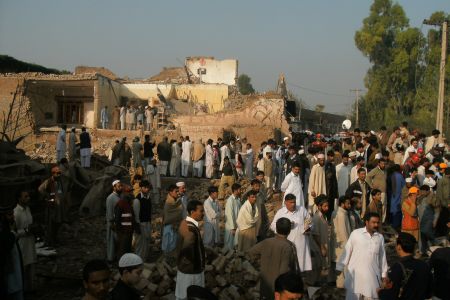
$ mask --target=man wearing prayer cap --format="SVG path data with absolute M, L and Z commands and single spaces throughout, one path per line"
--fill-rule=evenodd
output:
M 141 280 L 141 276 L 143 268 L 143 260 L 137 255 L 133 253 L 126 253 L 121 256 L 118 264 L 119 268 L 120 278 L 113 290 L 111 291 L 112 300 L 121 300 L 125 299 L 130 300 L 136 300 L 140 299 L 140 293 L 133 287 Z
M 115 259 L 115 247 L 117 239 L 114 223 L 114 209 L 117 203 L 120 199 L 120 196 L 122 192 L 122 185 L 119 179 L 112 182 L 112 188 L 113 190 L 111 194 L 107 197 L 106 202 L 106 234 L 107 256 L 107 260 L 112 263 Z
M 186 218 L 187 214 L 187 205 L 189 201 L 188 196 L 187 198 L 186 186 L 185 182 L 177 182 L 176 185 L 178 188 L 179 197 L 181 198 L 181 202 L 183 209 L 183 219 Z

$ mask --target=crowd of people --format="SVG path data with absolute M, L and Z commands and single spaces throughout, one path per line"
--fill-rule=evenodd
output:
M 163 205 L 161 251 L 169 258 L 174 258 L 178 268 L 175 295 L 177 299 L 190 298 L 189 292 L 205 293 L 205 247 L 217 247 L 244 252 L 250 258 L 260 257 L 260 299 L 299 299 L 305 292 L 304 286 L 335 285 L 346 290 L 346 299 L 427 299 L 433 296 L 437 299 L 449 299 L 450 247 L 444 247 L 431 252 L 430 247 L 438 240 L 447 240 L 449 231 L 450 175 L 448 146 L 439 141 L 440 132 L 434 129 L 429 137 L 414 130 L 410 131 L 405 122 L 390 133 L 382 126 L 378 132 L 356 130 L 331 138 L 318 134 L 293 143 L 291 137 L 285 137 L 279 145 L 271 138 L 256 150 L 243 137 L 191 142 L 188 136 L 169 142 L 166 137 L 157 145 L 147 136 L 142 144 L 137 136 L 129 148 L 124 137 L 112 148 L 111 162 L 135 169 L 131 185 L 114 179 L 111 193 L 106 200 L 106 257 L 109 264 L 99 261 L 90 262 L 84 270 L 83 277 L 87 291 L 86 299 L 104 299 L 105 291 L 101 293 L 89 288 L 91 280 L 104 282 L 110 266 L 118 263 L 121 279 L 111 293 L 113 299 L 138 299 L 139 295 L 132 287 L 139 278 L 143 263 L 149 260 L 154 207 Z M 54 166 L 52 176 L 38 188 L 48 204 L 47 243 L 57 243 L 58 229 L 65 221 L 70 203 L 66 196 L 66 188 L 60 179 L 62 166 Z M 2 234 L 10 246 L 7 253 L 12 257 L 27 261 L 23 245 L 14 242 L 24 231 L 31 239 L 33 235 L 32 217 L 27 206 L 27 194 L 24 190 L 17 198 L 18 206 L 14 209 L 15 223 L 9 207 L 2 210 Z M 186 183 L 181 180 L 188 177 L 221 179 L 219 186 L 209 186 L 207 199 L 188 199 Z M 396 250 L 400 260 L 388 268 L 382 224 L 389 225 L 398 232 Z M 278 192 L 281 205 L 271 223 L 264 204 Z M 165 202 L 160 200 L 161 176 L 176 176 L 180 181 L 168 187 Z M 19 271 L 20 261 L 13 261 L 11 270 L 17 270 L 10 279 L 19 287 L 28 270 Z M 250 184 L 245 191 L 240 182 L 244 177 Z M 416 247 L 423 258 L 417 260 Z M 199 299 L 213 299 L 210 294 Z

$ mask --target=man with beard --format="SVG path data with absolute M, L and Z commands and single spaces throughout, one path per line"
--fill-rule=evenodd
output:
M 380 216 L 375 213 L 367 213 L 364 218 L 365 220 L 365 227 L 354 230 L 350 235 L 349 239 L 346 244 L 344 252 L 341 256 L 337 264 L 336 269 L 339 273 L 343 271 L 346 265 L 345 278 L 346 300 L 361 299 L 376 299 L 379 297 L 377 291 L 381 286 L 381 280 L 386 281 L 388 268 L 384 246 L 384 237 L 378 232 L 380 223 Z
M 387 206 L 386 189 L 387 179 L 385 170 L 386 160 L 381 158 L 378 163 L 377 167 L 373 169 L 367 174 L 366 179 L 367 183 L 371 186 L 372 189 L 378 189 L 381 193 L 382 212 L 381 218 L 384 223 L 386 216 L 386 204 Z
M 310 176 L 309 180 L 308 193 L 308 210 L 313 213 L 316 209 L 313 207 L 315 206 L 314 202 L 314 198 L 321 194 L 327 195 L 326 183 L 325 168 L 325 157 L 322 153 L 317 156 L 318 163 L 312 167 Z
M 341 196 L 345 195 L 345 192 L 350 184 L 351 184 L 350 179 L 350 174 L 352 166 L 349 162 L 349 157 L 348 153 L 344 153 L 342 156 L 342 162 L 336 166 L 336 177 L 338 185 L 338 192 L 339 196 Z

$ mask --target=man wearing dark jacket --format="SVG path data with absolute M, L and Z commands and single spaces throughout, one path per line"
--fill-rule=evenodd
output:
M 329 210 L 327 214 L 327 218 L 331 220 L 331 213 L 334 211 L 335 203 L 339 197 L 338 192 L 338 186 L 336 174 L 336 168 L 334 162 L 334 157 L 335 155 L 333 150 L 327 151 L 327 160 L 325 164 L 325 169 L 326 187 L 327 195 L 329 206 Z
M 397 239 L 396 249 L 397 253 L 400 257 L 399 261 L 391 266 L 388 275 L 388 279 L 385 281 L 384 288 L 379 291 L 380 299 L 397 299 L 412 300 L 427 299 L 431 298 L 431 293 L 432 277 L 430 269 L 426 263 L 413 257 L 416 241 L 412 235 L 407 233 L 401 232 Z
M 205 285 L 204 271 L 205 267 L 205 251 L 202 239 L 198 225 L 198 222 L 203 220 L 204 214 L 203 204 L 197 200 L 191 200 L 187 206 L 187 211 L 188 215 L 185 220 L 181 221 L 179 228 L 178 253 L 177 267 L 178 267 L 176 283 L 175 295 L 177 299 L 185 299 L 187 296 L 187 288 L 192 285 L 204 287 Z
M 366 211 L 369 205 L 370 201 L 370 195 L 371 189 L 369 185 L 366 181 L 366 168 L 359 168 L 357 172 L 358 174 L 358 179 L 349 186 L 345 194 L 345 196 L 349 199 L 356 197 L 361 199 L 362 208 L 361 209 L 361 217 L 363 218 Z
M 170 161 L 172 154 L 172 148 L 169 142 L 167 137 L 163 137 L 163 139 L 157 146 L 157 150 L 158 158 L 160 162 L 160 175 L 166 176 L 167 174 L 168 165 Z

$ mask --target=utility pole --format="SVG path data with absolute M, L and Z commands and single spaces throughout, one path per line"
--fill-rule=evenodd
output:
M 445 70 L 446 58 L 447 40 L 447 36 L 448 20 L 444 20 L 442 23 L 432 22 L 429 20 L 424 20 L 422 24 L 437 26 L 442 26 L 442 33 L 441 54 L 440 71 L 438 96 L 438 100 L 436 122 L 436 127 L 441 133 L 438 140 L 440 142 L 442 142 L 444 133 L 443 132 L 444 107 L 445 89 Z
M 363 90 L 359 89 L 350 89 L 350 92 L 355 92 L 356 100 L 356 113 L 355 128 L 359 128 L 359 93 Z

